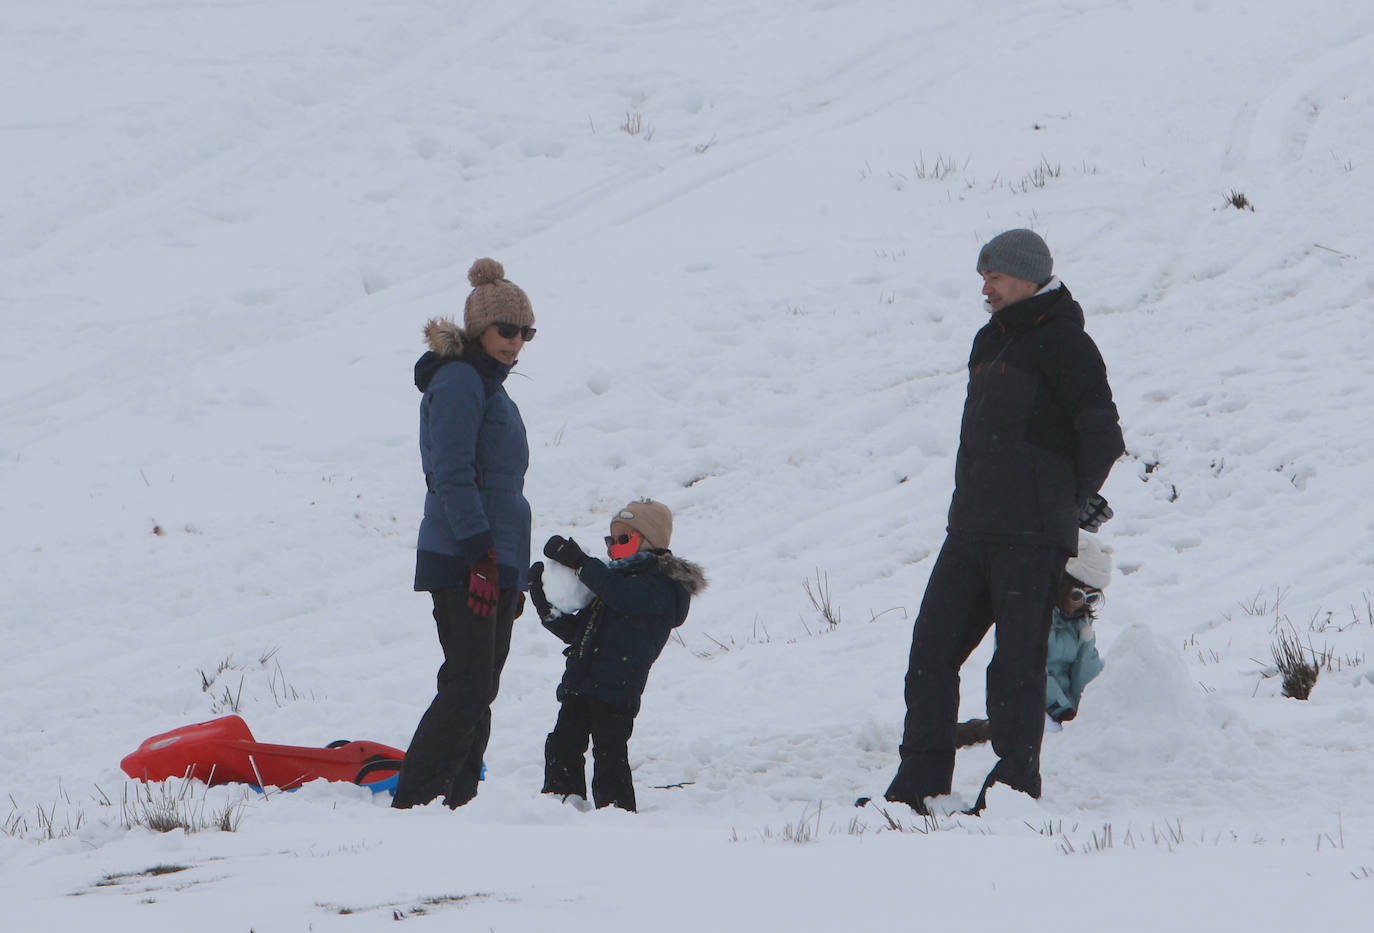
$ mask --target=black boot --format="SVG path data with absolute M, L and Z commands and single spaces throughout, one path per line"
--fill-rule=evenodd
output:
M 541 792 L 565 797 L 571 795 L 586 799 L 587 793 L 585 774 L 585 763 L 578 761 L 578 767 L 574 768 L 567 762 L 549 755 L 546 749 L 545 779 Z
M 956 747 L 965 747 L 983 743 L 990 741 L 990 728 L 988 719 L 970 719 L 955 725 Z
M 923 794 L 903 780 L 901 769 L 884 794 L 884 799 L 893 803 L 902 803 L 911 807 L 918 815 L 925 816 L 932 815 L 924 802 L 925 798 L 933 795 Z

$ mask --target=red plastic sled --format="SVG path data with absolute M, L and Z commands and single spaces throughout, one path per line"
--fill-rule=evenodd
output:
M 121 769 L 132 778 L 147 781 L 159 781 L 175 778 L 194 778 L 210 785 L 237 783 L 290 790 L 317 779 L 360 784 L 377 792 L 394 789 L 404 751 L 370 741 L 339 741 L 322 748 L 268 744 L 255 741 L 245 721 L 235 714 L 208 721 L 185 726 L 151 737 L 121 761 Z

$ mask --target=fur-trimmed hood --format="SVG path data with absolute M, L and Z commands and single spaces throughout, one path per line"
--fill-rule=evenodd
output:
M 425 340 L 429 348 L 417 361 L 414 368 L 414 384 L 419 391 L 426 392 L 432 380 L 445 365 L 458 360 L 471 364 L 480 374 L 487 397 L 493 396 L 512 368 L 501 363 L 483 351 L 479 343 L 469 340 L 466 331 L 449 318 L 433 318 L 424 327 Z
M 683 586 L 690 597 L 695 597 L 707 587 L 708 581 L 703 569 L 700 565 L 679 557 L 666 550 L 656 553 L 661 571 L 671 580 Z
M 610 569 L 622 572 L 633 573 L 656 569 L 673 582 L 680 584 L 686 591 L 690 597 L 695 597 L 707 587 L 708 581 L 704 571 L 698 564 L 676 556 L 669 549 L 649 549 L 640 551 L 627 557 L 611 561 L 608 565 Z
M 436 317 L 427 322 L 424 329 L 425 342 L 429 349 L 439 356 L 446 358 L 456 358 L 462 355 L 468 343 L 466 333 L 457 323 L 450 319 Z

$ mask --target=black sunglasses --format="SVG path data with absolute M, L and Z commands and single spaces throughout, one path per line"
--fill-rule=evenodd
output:
M 511 339 L 519 335 L 526 342 L 532 341 L 536 333 L 536 328 L 529 326 L 524 326 L 508 323 L 497 323 L 493 325 L 497 330 L 500 337 L 504 339 Z
M 607 535 L 604 539 L 605 544 L 608 548 L 615 544 L 624 545 L 629 543 L 631 539 L 639 536 L 637 534 L 621 534 L 617 536 Z

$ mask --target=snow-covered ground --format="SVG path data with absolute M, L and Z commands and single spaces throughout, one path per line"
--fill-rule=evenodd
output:
M 494 931 L 943 928 L 1244 930 L 1367 923 L 1374 903 L 1374 238 L 1369 158 L 1374 146 L 1374 14 L 1365 2 L 981 3 L 975 10 L 911 0 L 638 2 L 11 0 L 0 7 L 0 725 L 0 910 L 10 930 L 373 930 L 411 918 Z M 508 384 L 529 428 L 536 542 L 555 532 L 596 542 L 615 507 L 646 494 L 675 508 L 675 551 L 705 566 L 713 582 L 654 670 L 630 748 L 642 812 L 583 812 L 538 794 L 562 647 L 529 613 L 517 624 L 479 798 L 466 808 L 393 811 L 363 788 L 317 783 L 289 795 L 175 786 L 206 816 L 232 807 L 238 831 L 160 834 L 123 825 L 139 789 L 117 766 L 148 735 L 238 709 L 261 741 L 308 745 L 359 737 L 403 747 L 430 696 L 439 656 L 426 596 L 409 590 L 421 497 L 412 366 L 427 317 L 460 314 L 470 261 L 494 255 L 532 298 L 540 330 Z M 850 804 L 884 789 L 895 767 L 910 626 L 944 528 L 969 342 L 984 320 L 973 261 L 981 242 L 1016 225 L 1042 232 L 1108 363 L 1129 449 L 1105 486 L 1119 571 L 1097 634 L 1107 664 L 1073 724 L 1045 739 L 1043 801 L 994 800 L 984 817 L 919 818 Z M 1327 661 L 1309 702 L 1282 698 L 1270 652 L 1282 632 Z M 970 800 L 992 760 L 986 747 L 960 755 L 955 794 Z M 981 714 L 985 644 L 966 668 L 963 714 Z M 810 604 L 824 589 L 841 621 L 832 629 Z

